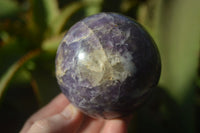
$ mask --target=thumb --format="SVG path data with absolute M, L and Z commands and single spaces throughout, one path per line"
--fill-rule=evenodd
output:
M 52 116 L 45 119 L 42 119 L 37 121 L 33 124 L 28 132 L 29 133 L 52 133 L 56 132 L 57 133 L 64 132 L 68 132 L 72 133 L 77 131 L 81 125 L 81 124 L 83 120 L 83 114 L 71 104 L 69 104 L 63 111 L 57 114 Z

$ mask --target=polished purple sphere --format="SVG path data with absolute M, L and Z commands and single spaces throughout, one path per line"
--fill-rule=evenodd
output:
M 148 33 L 135 21 L 125 16 L 114 13 L 101 13 L 86 18 L 73 25 L 64 37 L 57 51 L 56 64 L 56 75 L 59 86 L 70 102 L 77 107 L 83 112 L 92 117 L 109 119 L 121 117 L 128 115 L 134 111 L 138 106 L 142 104 L 148 95 L 152 92 L 152 88 L 156 86 L 160 76 L 161 66 L 159 52 L 154 42 Z

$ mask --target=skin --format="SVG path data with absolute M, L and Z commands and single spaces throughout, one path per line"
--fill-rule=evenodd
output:
M 30 117 L 26 122 L 20 132 L 21 133 L 127 133 L 127 127 L 131 117 L 116 119 L 109 120 L 99 119 L 94 119 L 89 117 L 85 115 L 77 109 L 72 105 L 69 102 L 63 94 L 60 94 L 55 98 L 48 104 Z

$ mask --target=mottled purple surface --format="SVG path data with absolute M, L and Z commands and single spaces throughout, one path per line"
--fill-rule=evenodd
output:
M 121 15 L 113 13 L 101 13 L 86 18 L 75 24 L 68 32 L 65 36 L 60 45 L 57 52 L 56 63 L 56 74 L 58 82 L 62 91 L 67 97 L 71 103 L 87 114 L 93 117 L 101 117 L 106 119 L 110 119 L 124 116 L 130 114 L 138 106 L 143 103 L 145 99 L 152 89 L 157 83 L 159 79 L 161 66 L 160 63 L 160 56 L 154 42 L 145 30 L 133 20 Z

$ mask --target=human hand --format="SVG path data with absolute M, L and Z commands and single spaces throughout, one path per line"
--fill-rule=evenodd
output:
M 30 117 L 24 125 L 20 133 L 126 133 L 127 131 L 127 126 L 130 120 L 130 117 L 122 119 L 102 120 L 104 119 L 94 119 L 87 116 L 82 113 L 72 105 L 69 102 L 63 94 L 60 94 L 47 105 Z

